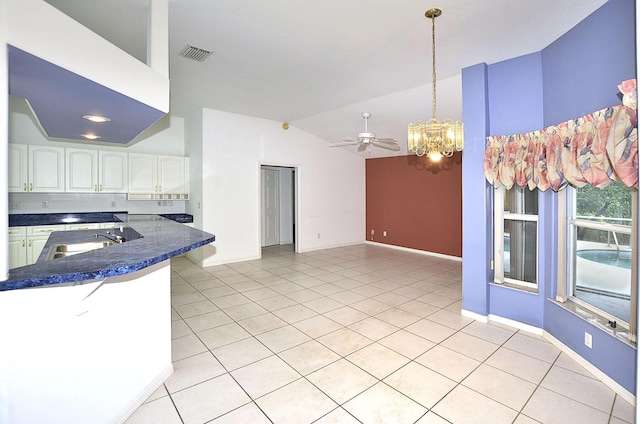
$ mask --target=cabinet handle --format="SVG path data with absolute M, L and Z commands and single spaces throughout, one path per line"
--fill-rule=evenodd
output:
M 102 192 L 103 188 L 102 184 L 100 184 L 99 187 L 99 191 Z
M 32 247 L 32 239 L 29 239 L 29 241 L 28 246 L 31 247 Z
M 28 191 L 33 191 L 33 183 L 30 183 L 30 190 Z
M 26 193 L 27 189 L 27 183 L 25 182 L 23 187 L 23 191 L 25 191 Z
M 25 247 L 25 239 L 22 239 L 22 247 Z
M 96 183 L 94 186 L 94 191 L 97 192 L 98 191 L 98 187 Z

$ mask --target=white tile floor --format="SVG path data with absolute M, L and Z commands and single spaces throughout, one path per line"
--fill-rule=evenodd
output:
M 294 253 L 291 245 L 263 249 L 263 259 L 201 269 L 184 258 L 172 259 L 173 353 L 175 372 L 131 417 L 126 423 L 323 423 L 562 423 L 633 423 L 634 407 L 541 337 L 500 325 L 480 323 L 461 316 L 461 262 L 365 244 L 301 254 Z

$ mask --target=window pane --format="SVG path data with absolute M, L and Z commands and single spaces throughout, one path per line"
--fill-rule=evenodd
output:
M 537 223 L 530 221 L 521 221 L 504 219 L 504 277 L 517 280 L 536 284 L 537 248 Z
M 538 215 L 538 190 L 531 191 L 527 189 L 520 188 L 514 185 L 511 189 L 505 191 L 505 201 L 504 212 L 523 214 Z
M 631 202 L 631 190 L 619 182 L 615 182 L 602 190 L 589 185 L 576 190 L 576 222 L 572 231 L 575 249 L 572 259 L 574 266 L 574 296 L 619 319 L 628 322 L 630 314 L 631 270 L 631 251 L 630 240 L 632 213 Z M 608 227 L 602 229 L 584 227 L 595 223 Z

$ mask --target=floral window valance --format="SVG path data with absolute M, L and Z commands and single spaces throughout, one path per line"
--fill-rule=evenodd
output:
M 487 180 L 496 188 L 503 184 L 508 190 L 515 184 L 520 187 L 544 191 L 550 188 L 556 192 L 564 188 L 569 184 L 578 187 L 590 184 L 602 189 L 617 179 L 629 187 L 638 187 L 637 104 L 636 79 L 622 82 L 618 87 L 623 96 L 622 104 L 597 111 L 579 118 L 529 133 L 504 136 L 491 136 L 487 138 L 484 162 L 484 170 Z

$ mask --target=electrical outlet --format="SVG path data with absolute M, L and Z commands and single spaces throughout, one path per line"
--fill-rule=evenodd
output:
M 48 208 L 49 206 L 49 201 L 43 201 L 42 203 L 42 207 L 44 208 Z
M 592 348 L 592 336 L 590 333 L 586 332 L 584 334 L 584 341 L 585 345 L 589 348 Z
M 387 232 L 385 231 L 383 231 L 383 237 L 386 237 L 387 236 Z
M 112 207 L 116 207 L 116 201 L 112 201 L 111 204 Z
M 320 233 L 318 233 L 317 236 L 318 239 L 320 239 Z
M 13 202 L 15 203 L 10 203 L 9 205 L 9 209 L 18 209 L 20 208 L 20 204 L 17 202 Z
M 374 229 L 371 229 L 371 234 L 373 237 L 374 233 Z

